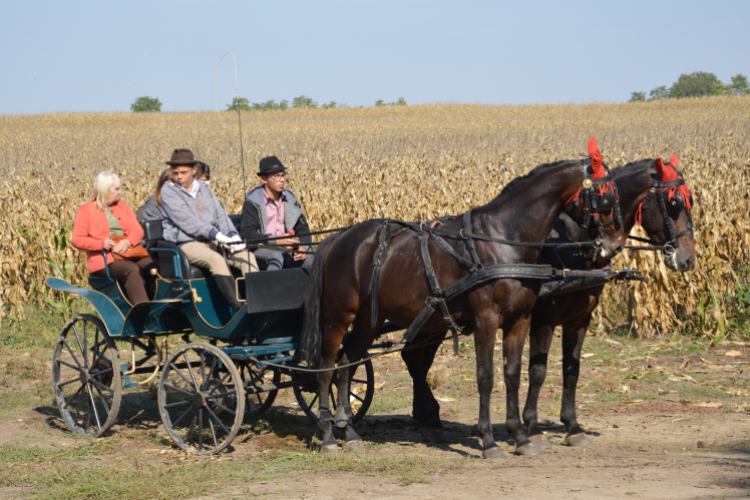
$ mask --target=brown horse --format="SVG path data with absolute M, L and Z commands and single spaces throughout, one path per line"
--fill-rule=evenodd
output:
M 538 425 L 537 408 L 538 395 L 545 379 L 548 354 L 555 327 L 562 324 L 563 364 L 563 388 L 561 418 L 567 429 L 566 442 L 572 446 L 588 445 L 592 442 L 577 422 L 575 404 L 575 394 L 579 375 L 581 349 L 593 312 L 598 304 L 604 284 L 547 298 L 539 297 L 532 312 L 530 335 L 529 388 L 523 415 L 530 440 L 542 448 L 550 446 Z M 691 216 L 692 198 L 677 168 L 677 154 L 666 165 L 660 160 L 644 160 L 613 169 L 612 173 L 620 195 L 625 233 L 629 234 L 638 218 L 653 244 L 670 244 L 664 253 L 666 265 L 674 271 L 687 272 L 692 266 L 696 255 Z M 542 262 L 558 262 L 558 256 L 568 268 L 572 257 L 566 250 L 560 250 L 557 256 L 545 251 L 542 256 Z M 610 258 L 597 261 L 598 266 L 608 266 Z
M 423 309 L 430 294 L 424 260 L 420 251 L 422 239 L 428 236 L 410 230 L 402 231 L 403 225 L 381 221 L 366 221 L 327 239 L 319 246 L 310 276 L 302 337 L 302 343 L 309 365 L 325 369 L 317 374 L 320 418 L 318 425 L 323 437 L 322 452 L 338 451 L 332 424 L 344 431 L 347 449 L 361 451 L 365 447 L 351 424 L 351 410 L 348 404 L 350 369 L 345 366 L 363 358 L 386 318 L 402 328 L 409 327 Z M 493 352 L 497 329 L 502 328 L 504 335 L 503 350 L 508 401 L 508 428 L 517 440 L 519 454 L 538 454 L 539 450 L 525 435 L 518 409 L 521 355 L 532 309 L 541 285 L 539 279 L 499 279 L 478 285 L 448 301 L 447 307 L 454 322 L 473 331 L 476 345 L 477 383 L 480 395 L 479 430 L 485 458 L 500 458 L 504 456 L 494 441 L 490 419 L 490 395 L 494 381 Z M 470 213 L 469 223 L 470 233 L 519 242 L 543 243 L 566 204 L 576 199 L 593 167 L 588 160 L 560 162 L 539 166 L 527 175 L 512 182 L 513 188 Z M 510 245 L 477 240 L 475 253 L 484 264 L 536 263 L 539 247 Z M 454 283 L 471 273 L 430 239 L 426 242 L 432 269 L 442 287 Z M 597 252 L 602 256 L 615 255 L 624 245 L 624 235 L 612 209 L 595 219 L 603 241 Z M 371 291 L 374 264 L 373 257 L 378 247 L 380 229 L 385 229 L 390 245 L 380 271 L 376 318 L 372 318 Z M 435 336 L 444 336 L 448 326 L 443 316 L 433 315 L 420 330 L 413 342 L 416 346 Z M 332 416 L 328 406 L 328 393 L 338 356 L 338 401 L 343 402 Z M 473 256 L 462 238 L 445 238 L 453 252 L 468 259 Z M 441 219 L 440 229 L 458 234 L 462 229 L 461 217 Z M 572 210 L 573 220 L 584 220 L 584 204 L 576 203 Z M 341 344 L 350 324 L 353 328 L 342 350 Z

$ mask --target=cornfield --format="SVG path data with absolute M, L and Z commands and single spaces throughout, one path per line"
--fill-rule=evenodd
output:
M 595 135 L 608 165 L 615 167 L 640 159 L 679 154 L 680 166 L 695 196 L 696 268 L 684 275 L 667 270 L 660 255 L 650 252 L 622 254 L 614 265 L 645 270 L 650 283 L 609 286 L 597 317 L 599 326 L 614 322 L 610 317 L 626 318 L 635 334 L 644 337 L 680 333 L 688 329 L 729 335 L 732 315 L 744 305 L 737 299 L 750 254 L 750 202 L 748 192 L 750 173 L 750 98 L 718 97 L 643 103 L 517 106 L 437 105 L 272 112 L 242 112 L 242 126 L 247 181 L 242 181 L 237 114 L 222 112 L 226 130 L 215 113 L 63 114 L 0 117 L 0 316 L 0 320 L 21 317 L 25 305 L 35 303 L 59 308 L 64 298 L 50 292 L 43 279 L 56 274 L 84 287 L 86 282 L 85 254 L 72 249 L 67 241 L 77 206 L 89 196 L 94 175 L 105 168 L 118 174 L 123 182 L 123 197 L 135 210 L 153 191 L 157 179 L 174 148 L 187 147 L 212 167 L 212 187 L 230 213 L 240 213 L 244 183 L 248 190 L 255 185 L 258 159 L 274 153 L 290 170 L 289 186 L 300 198 L 313 229 L 337 227 L 379 216 L 421 221 L 487 203 L 508 181 L 542 163 L 581 156 L 590 135 Z

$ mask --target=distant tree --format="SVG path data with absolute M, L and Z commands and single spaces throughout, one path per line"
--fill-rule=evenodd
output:
M 670 97 L 669 91 L 666 86 L 660 86 L 650 91 L 649 101 L 660 100 L 666 99 Z
M 317 108 L 318 106 L 317 102 L 313 101 L 310 97 L 302 95 L 294 98 L 292 102 L 292 108 Z
M 696 72 L 689 74 L 681 74 L 677 81 L 669 88 L 669 97 L 676 98 L 695 97 L 717 95 L 724 93 L 726 87 L 713 73 L 705 72 Z
M 750 86 L 748 83 L 748 79 L 745 75 L 738 74 L 731 78 L 732 83 L 728 87 L 730 92 L 728 93 L 735 95 L 750 95 Z
M 327 104 L 323 104 L 321 107 L 325 109 L 333 109 L 337 107 L 337 103 L 335 101 L 331 101 Z
M 645 91 L 643 92 L 632 92 L 630 97 L 629 102 L 642 102 L 646 101 L 646 93 Z
M 243 97 L 234 97 L 231 104 L 227 104 L 227 111 L 233 111 L 238 110 L 247 111 L 251 110 L 248 99 Z
M 395 102 L 386 103 L 381 99 L 376 101 L 375 104 L 376 107 L 383 106 L 404 106 L 408 105 L 404 97 L 399 97 L 397 101 Z
M 162 104 L 157 98 L 153 98 L 148 96 L 143 96 L 137 98 L 131 105 L 131 112 L 160 112 Z

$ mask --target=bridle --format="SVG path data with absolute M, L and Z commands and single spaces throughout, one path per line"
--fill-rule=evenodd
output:
M 616 184 L 613 180 L 608 166 L 602 163 L 606 171 L 606 175 L 597 179 L 592 179 L 590 172 L 590 162 L 585 162 L 584 167 L 584 179 L 578 192 L 568 201 L 565 211 L 569 216 L 583 199 L 582 219 L 579 225 L 580 231 L 579 241 L 596 239 L 602 240 L 606 228 L 617 223 L 621 228 L 623 225 L 619 197 Z M 614 209 L 614 216 L 612 220 L 602 223 L 600 214 Z M 592 231 L 596 232 L 592 238 Z
M 652 197 L 656 194 L 659 210 L 663 220 L 663 225 L 666 229 L 667 235 L 657 246 L 663 246 L 662 252 L 669 257 L 677 247 L 679 238 L 694 235 L 692 228 L 679 233 L 676 232 L 672 219 L 676 220 L 681 212 L 687 208 L 689 210 L 693 204 L 692 194 L 689 194 L 688 204 L 680 192 L 680 186 L 687 186 L 684 178 L 680 171 L 667 161 L 663 164 L 668 165 L 677 172 L 677 179 L 663 183 L 659 174 L 655 173 L 654 182 L 647 196 L 639 206 L 636 213 L 636 223 L 642 226 L 642 211 L 649 206 Z M 648 243 L 654 243 L 651 239 L 629 236 L 630 239 Z M 675 188 L 672 199 L 667 199 L 665 192 L 671 188 Z

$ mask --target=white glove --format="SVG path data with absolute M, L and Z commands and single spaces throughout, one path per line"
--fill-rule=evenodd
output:
M 233 254 L 240 252 L 246 249 L 246 244 L 242 243 L 236 243 L 234 244 L 230 244 L 228 247 L 230 252 Z
M 236 234 L 229 238 L 229 241 L 232 243 L 242 243 L 242 240 L 240 236 Z
M 225 246 L 234 241 L 229 237 L 220 232 L 217 232 L 215 236 L 215 240 Z

